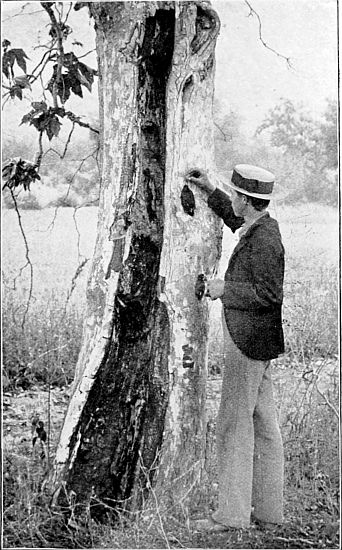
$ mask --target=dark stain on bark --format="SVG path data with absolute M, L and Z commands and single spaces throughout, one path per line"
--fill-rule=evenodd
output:
M 167 307 L 158 299 L 161 288 L 159 269 L 163 237 L 165 165 L 166 147 L 166 86 L 173 53 L 174 10 L 157 10 L 154 17 L 147 18 L 144 42 L 141 47 L 139 70 L 138 113 L 141 131 L 141 140 L 135 152 L 139 161 L 141 177 L 139 184 L 144 205 L 139 204 L 141 211 L 148 214 L 139 216 L 139 210 L 135 211 L 133 205 L 131 222 L 133 233 L 128 257 L 121 269 L 115 302 L 113 335 L 89 395 L 71 444 L 72 449 L 80 437 L 76 458 L 68 474 L 67 489 L 76 492 L 78 502 L 91 502 L 91 514 L 98 519 L 106 519 L 109 509 L 135 508 L 142 501 L 158 465 L 158 453 L 162 443 L 165 416 L 168 403 L 168 362 L 170 331 Z M 118 263 L 112 266 L 116 270 L 120 263 L 118 258 Z

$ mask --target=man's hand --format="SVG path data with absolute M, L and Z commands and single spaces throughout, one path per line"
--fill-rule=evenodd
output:
M 207 283 L 207 290 L 206 295 L 212 299 L 210 300 L 216 300 L 216 299 L 221 297 L 224 293 L 224 289 L 225 283 L 223 280 L 219 279 L 212 279 L 214 280 L 209 280 Z
M 185 180 L 196 185 L 203 190 L 211 194 L 216 188 L 216 186 L 210 182 L 207 175 L 204 171 L 197 168 L 188 171 L 185 175 Z

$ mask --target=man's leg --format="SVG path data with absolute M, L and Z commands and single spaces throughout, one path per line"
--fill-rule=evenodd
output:
M 282 440 L 277 418 L 276 410 L 274 402 L 270 367 L 268 367 L 265 372 L 260 386 L 258 398 L 254 414 L 254 462 L 253 485 L 253 493 L 252 500 L 254 508 L 254 514 L 255 518 L 267 523 L 282 523 L 283 519 L 283 475 L 284 464 Z
M 215 521 L 231 527 L 248 527 L 250 523 L 253 471 L 254 435 L 253 414 L 257 401 L 259 388 L 267 363 L 250 359 L 243 355 L 232 340 L 227 330 L 225 330 L 225 350 L 226 354 L 225 367 L 222 384 L 222 393 L 216 428 L 218 477 L 219 485 L 219 508 L 212 516 Z

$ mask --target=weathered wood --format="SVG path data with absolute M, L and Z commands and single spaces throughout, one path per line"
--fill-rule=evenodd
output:
M 190 210 L 184 211 L 184 174 L 186 169 L 198 165 L 211 171 L 213 160 L 212 108 L 215 40 L 219 29 L 218 18 L 207 3 L 184 2 L 94 2 L 89 4 L 95 23 L 99 64 L 101 137 L 101 192 L 96 244 L 87 291 L 87 310 L 81 351 L 77 367 L 73 391 L 57 451 L 53 479 L 56 501 L 62 486 L 69 492 L 73 491 L 79 501 L 103 503 L 114 507 L 118 500 L 121 508 L 136 508 L 153 481 L 160 495 L 165 493 L 165 481 L 171 482 L 173 495 L 178 499 L 185 497 L 200 473 L 203 460 L 205 425 L 204 413 L 208 327 L 208 307 L 205 300 L 199 301 L 193 292 L 198 273 L 214 274 L 220 253 L 221 231 L 219 222 L 208 210 L 205 196 L 195 188 L 186 191 L 192 203 Z M 106 509 L 98 505 L 93 511 Z

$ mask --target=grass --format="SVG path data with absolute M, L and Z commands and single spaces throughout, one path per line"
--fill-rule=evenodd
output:
M 6 233 L 3 245 L 4 285 L 3 296 L 4 428 L 4 546 L 9 547 L 186 548 L 339 548 L 339 392 L 337 316 L 338 292 L 337 261 L 338 248 L 336 212 L 331 208 L 301 207 L 280 209 L 276 214 L 280 222 L 287 255 L 287 271 L 285 283 L 284 326 L 286 341 L 286 354 L 274 362 L 274 382 L 286 458 L 286 524 L 274 533 L 260 531 L 254 524 L 249 530 L 209 536 L 194 532 L 190 527 L 191 518 L 200 516 L 215 508 L 217 492 L 215 465 L 215 417 L 219 401 L 220 381 L 223 359 L 219 314 L 214 303 L 209 364 L 208 403 L 208 453 L 203 483 L 187 500 L 168 510 L 154 498 L 149 499 L 141 513 L 133 517 L 121 517 L 117 525 L 100 525 L 91 520 L 87 511 L 75 521 L 75 503 L 70 502 L 67 518 L 52 509 L 43 482 L 56 446 L 81 339 L 86 278 L 89 262 L 77 273 L 77 267 L 91 255 L 95 237 L 96 210 L 91 208 L 75 211 L 68 209 L 54 210 L 22 212 L 34 269 L 33 299 L 24 330 L 20 327 L 28 284 L 26 269 L 13 281 L 25 264 L 24 251 L 16 225 L 14 212 L 5 211 L 3 223 Z M 32 441 L 35 431 L 34 418 L 41 420 L 48 435 L 47 443 L 38 437 L 33 448 Z M 227 257 L 235 242 L 225 233 L 224 256 L 219 272 L 224 272 Z
M 60 300 L 60 296 L 53 293 L 46 299 L 43 308 L 42 304 L 31 307 L 27 322 L 23 330 L 20 321 L 20 308 L 12 294 L 5 294 L 3 304 L 3 390 L 27 389 L 36 384 L 47 384 L 53 386 L 66 386 L 72 381 L 78 354 L 82 329 L 82 317 L 79 309 L 74 306 L 68 307 Z

